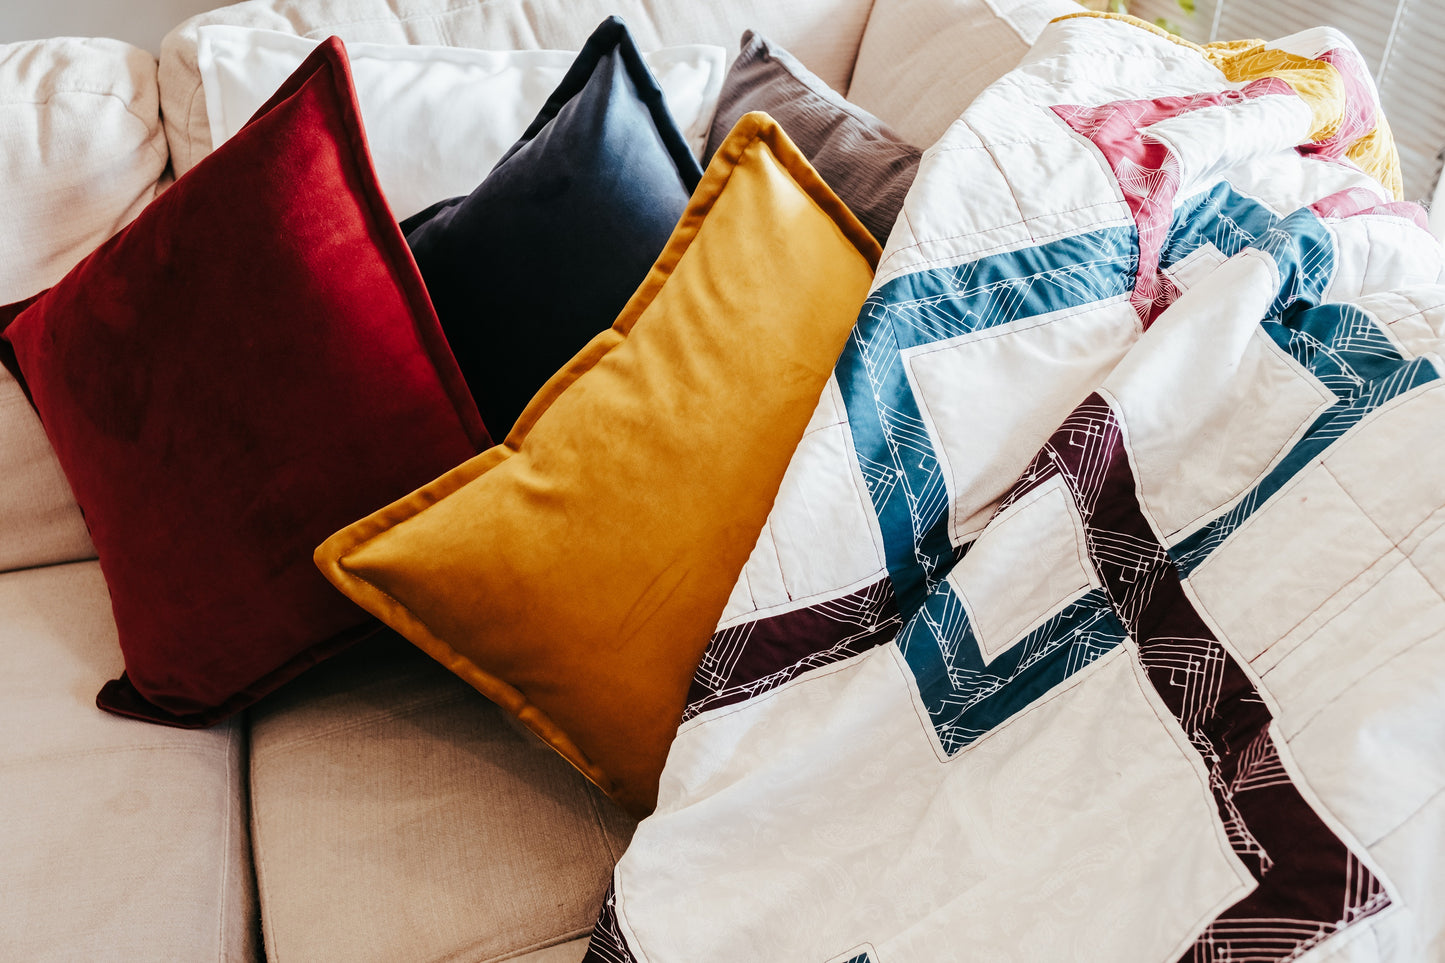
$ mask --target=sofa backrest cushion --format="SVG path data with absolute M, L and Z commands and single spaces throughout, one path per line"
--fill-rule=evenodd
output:
M 336 41 L 319 47 L 244 132 L 162 194 L 136 219 L 8 324 L 4 333 L 88 522 L 112 598 L 127 674 L 101 691 L 101 708 L 176 725 L 207 725 L 243 707 L 375 625 L 317 575 L 309 557 L 316 542 L 343 523 L 388 502 L 485 447 L 488 439 L 442 336 L 419 275 L 372 173 L 341 46 Z
M 0 273 L 0 304 L 20 301 L 55 283 L 94 247 L 132 219 L 153 197 L 169 157 L 159 117 L 155 59 L 143 51 L 114 40 L 62 38 L 0 45 Z M 82 518 L 38 419 L 13 378 L 0 369 L 0 571 L 95 557 Z
M 693 672 L 767 516 L 792 451 L 797 446 L 868 289 L 879 247 L 769 117 L 750 113 L 715 156 L 657 264 L 612 327 L 592 340 L 527 407 L 506 441 L 406 498 L 336 534 L 318 549 L 317 562 L 339 587 L 522 721 L 627 809 L 637 815 L 650 811 Z
M 848 97 L 893 126 L 903 138 L 922 148 L 930 147 L 987 86 L 1015 67 L 1051 19 L 1083 9 L 1073 0 L 876 0 L 860 47 Z
M 678 44 L 718 44 L 732 51 L 743 29 L 757 29 L 785 45 L 832 87 L 846 89 L 872 0 L 731 0 L 727 4 L 682 0 L 518 0 L 458 3 L 454 0 L 247 0 L 190 18 L 170 33 L 162 45 L 160 79 L 163 114 L 177 174 L 186 170 L 212 149 L 197 59 L 198 29 L 204 24 L 221 23 L 283 31 L 315 39 L 336 35 L 348 43 L 356 41 L 396 44 L 428 44 L 496 50 L 552 49 L 579 50 L 594 25 L 612 14 L 624 18 L 644 52 Z
M 744 113 L 762 110 L 774 118 L 827 182 L 881 245 L 885 243 L 919 166 L 921 151 L 905 142 L 884 123 L 842 97 L 785 50 L 750 30 L 743 34 L 740 54 L 729 68 L 711 128 L 706 155 L 709 159 Z
M 556 50 L 490 51 L 438 46 L 351 42 L 346 46 L 373 160 L 382 189 L 399 221 L 439 201 L 470 192 L 524 132 L 571 67 L 576 53 Z M 198 55 L 212 143 L 219 145 L 234 135 L 316 46 L 316 41 L 277 31 L 210 24 L 200 29 Z M 680 127 L 697 154 L 701 154 L 726 68 L 726 52 L 721 46 L 696 44 L 661 49 L 645 56 Z
M 661 253 L 703 172 L 667 108 L 662 92 L 621 20 L 609 17 L 590 38 L 572 68 L 519 141 L 471 194 L 441 202 L 401 223 L 449 342 L 491 436 L 503 439 L 527 403 L 546 381 L 593 337 L 611 325 Z

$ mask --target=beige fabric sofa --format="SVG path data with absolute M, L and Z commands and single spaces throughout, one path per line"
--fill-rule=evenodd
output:
M 628 843 L 632 822 L 558 757 L 449 673 L 394 635 L 380 636 L 309 673 L 239 717 L 204 732 L 172 730 L 105 715 L 94 707 L 95 692 L 122 669 L 106 588 L 78 511 L 18 385 L 0 376 L 0 834 L 0 959 L 19 961 L 418 961 L 570 963 L 580 960 L 614 862 Z M 725 0 L 249 0 L 196 17 L 171 32 L 159 60 L 118 42 L 69 40 L 0 46 L 0 303 L 19 300 L 52 283 L 211 149 L 194 55 L 198 25 L 219 22 L 359 40 L 504 48 L 577 47 L 604 15 L 623 14 L 645 48 L 692 41 L 735 46 L 743 29 L 754 28 L 793 52 L 839 90 L 847 90 L 861 46 L 876 68 L 868 86 L 886 120 L 892 104 L 921 138 L 959 111 L 978 87 L 1012 67 L 1059 0 L 1008 3 L 991 0 Z M 950 83 L 937 53 L 920 57 L 919 97 L 901 99 L 885 77 L 920 24 L 955 46 L 968 74 Z

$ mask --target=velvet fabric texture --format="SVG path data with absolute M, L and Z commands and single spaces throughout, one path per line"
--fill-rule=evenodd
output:
M 632 814 L 649 812 L 694 670 L 765 521 L 787 467 L 866 295 L 880 248 L 770 118 L 750 113 L 719 150 L 656 265 L 612 327 L 595 337 L 529 404 L 506 441 L 398 502 L 336 534 L 317 550 L 317 562 L 337 586 L 527 725 Z
M 485 447 L 489 440 L 447 348 L 419 277 L 372 173 L 342 46 L 334 38 L 317 49 L 238 136 L 175 183 L 126 228 L 10 321 L 3 333 L 88 523 L 108 585 L 127 670 L 98 697 L 103 709 L 176 725 L 205 725 L 229 715 L 371 629 L 375 624 L 319 577 L 309 559 L 316 541 L 339 525 L 384 504 Z
M 741 38 L 741 51 L 726 75 L 704 156 L 709 159 L 742 115 L 753 110 L 769 113 L 881 245 L 886 242 L 918 169 L 922 152 L 906 142 L 880 120 L 838 94 L 787 51 L 770 43 L 752 31 L 746 31 Z
M 347 52 L 378 179 L 397 219 L 410 217 L 441 200 L 470 193 L 524 133 L 578 57 L 574 50 L 491 50 L 452 46 L 367 43 L 347 40 Z M 319 42 L 282 31 L 209 24 L 201 28 L 196 52 L 210 127 L 210 144 L 219 145 L 232 137 Z M 693 154 L 701 157 L 730 57 L 722 46 L 692 44 L 649 51 L 644 55 Z
M 570 70 L 526 132 L 470 195 L 442 201 L 402 224 L 453 351 L 490 432 L 499 439 L 507 433 L 525 405 L 554 372 L 617 317 L 664 247 L 702 173 L 623 21 L 615 17 L 603 22 L 588 40 Z

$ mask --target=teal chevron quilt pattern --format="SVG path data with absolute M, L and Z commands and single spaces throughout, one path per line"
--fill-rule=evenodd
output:
M 1211 962 L 1445 960 L 1445 259 L 1415 206 L 1401 202 L 1376 93 L 1359 55 L 1343 36 L 1324 28 L 1256 46 L 1198 49 L 1134 21 L 1080 15 L 1053 22 L 1020 67 L 988 89 L 925 155 L 869 295 L 701 665 L 650 816 L 619 863 L 587 957 L 595 963 L 733 960 L 829 963 L 936 963 L 946 961 Z

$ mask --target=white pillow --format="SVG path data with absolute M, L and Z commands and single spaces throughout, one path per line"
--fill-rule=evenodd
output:
M 574 61 L 577 53 L 557 50 L 493 51 L 437 46 L 348 43 L 347 48 L 363 120 L 380 184 L 397 218 L 403 219 L 442 199 L 470 193 L 526 129 Z M 213 145 L 219 145 L 235 134 L 319 42 L 275 31 L 212 24 L 200 28 L 197 54 Z M 643 55 L 662 87 L 671 112 L 697 155 L 701 155 L 726 70 L 726 51 L 721 46 L 688 44 Z
M 180 23 L 163 41 L 159 74 L 163 118 L 176 176 L 181 175 L 212 150 L 197 60 L 198 29 L 210 23 L 269 29 L 320 40 L 335 34 L 348 43 L 430 44 L 483 49 L 579 49 L 599 22 L 612 14 L 624 18 L 642 50 L 692 43 L 720 44 L 736 54 L 738 38 L 745 29 L 756 30 L 791 52 L 837 91 L 845 90 L 872 0 L 727 0 L 726 4 L 691 0 L 402 0 L 243 0 L 200 13 Z
M 50 287 L 99 244 L 134 218 L 153 198 L 169 157 L 159 115 L 156 60 L 144 51 L 115 40 L 62 38 L 0 45 L 0 269 L 0 305 L 18 301 Z M 0 367 L 0 571 L 92 558 L 95 554 L 79 510 L 41 424 L 13 377 Z
M 906 141 L 923 148 L 931 146 L 987 86 L 1015 67 L 1051 19 L 1085 9 L 1071 0 L 876 0 L 861 42 L 847 98 L 892 126 Z

